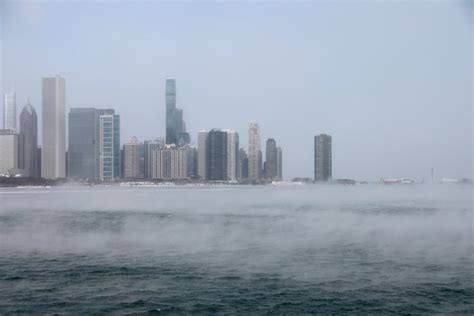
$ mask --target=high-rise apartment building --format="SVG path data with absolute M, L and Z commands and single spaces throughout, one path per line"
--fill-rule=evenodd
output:
M 152 160 L 152 179 L 169 180 L 188 179 L 188 160 L 189 148 L 185 147 L 178 148 L 173 144 L 171 145 L 165 145 L 165 147 L 153 151 Z
M 228 180 L 227 175 L 227 132 L 223 130 L 217 129 L 213 129 L 209 132 L 208 139 L 207 157 L 208 161 L 208 180 Z
M 199 131 L 198 132 L 198 156 L 197 158 L 198 162 L 197 173 L 199 178 L 204 180 L 207 179 L 208 163 L 207 154 L 208 142 L 208 138 L 209 132 L 206 130 L 201 130 Z
M 240 148 L 239 153 L 239 172 L 240 170 L 239 177 L 241 179 L 247 179 L 248 177 L 248 158 L 247 154 L 243 148 Z
M 38 168 L 38 157 L 37 155 L 38 147 L 37 115 L 35 110 L 28 100 L 28 102 L 20 112 L 20 133 L 19 166 L 22 171 L 23 176 L 28 177 L 39 177 L 40 175 Z
M 149 141 L 149 140 L 144 141 L 144 178 L 148 179 L 152 179 L 153 174 L 152 173 L 152 169 L 153 151 L 164 147 L 164 139 L 162 138 L 157 138 L 157 139 L 153 141 Z
M 281 147 L 277 147 L 277 180 L 281 181 L 283 180 L 282 173 L 282 151 Z
M 16 114 L 16 94 L 13 92 L 9 93 L 4 94 L 4 98 L 3 119 L 4 119 L 3 124 L 3 128 L 12 130 L 16 132 L 16 126 L 17 128 L 16 119 L 17 115 Z
M 240 167 L 238 161 L 239 161 L 238 157 L 239 153 L 239 136 L 237 132 L 233 130 L 224 130 L 227 134 L 227 158 L 226 156 L 227 164 L 227 180 L 237 180 L 238 175 Z
M 248 158 L 249 159 L 248 164 L 249 179 L 256 180 L 260 179 L 262 171 L 261 172 L 262 166 L 262 156 L 260 138 L 260 132 L 259 127 L 257 123 L 251 123 L 249 127 L 249 131 Z
M 65 79 L 58 75 L 42 79 L 42 136 L 43 140 L 42 145 L 42 166 L 41 170 L 43 178 L 50 179 L 64 178 L 66 174 L 66 162 L 65 139 L 66 135 L 65 124 L 65 105 L 66 101 L 65 88 Z
M 0 132 L 0 175 L 7 174 L 15 174 L 19 171 L 18 167 L 19 141 L 19 135 L 15 133 L 13 129 L 2 129 Z
M 140 177 L 139 161 L 139 142 L 136 137 L 132 137 L 129 143 L 123 144 L 124 160 L 124 177 L 131 179 L 136 179 Z
M 277 178 L 278 169 L 277 162 L 277 151 L 276 142 L 273 138 L 269 138 L 266 142 L 266 152 L 265 173 L 265 178 L 269 180 L 276 180 Z
M 322 134 L 314 137 L 314 177 L 315 181 L 327 181 L 331 180 L 332 176 L 332 139 L 330 135 Z
M 166 82 L 165 92 L 166 102 L 166 144 L 174 144 L 180 147 L 185 145 L 189 143 L 190 139 L 189 135 L 186 131 L 186 126 L 183 120 L 183 110 L 176 107 L 176 81 L 173 79 L 167 79 Z

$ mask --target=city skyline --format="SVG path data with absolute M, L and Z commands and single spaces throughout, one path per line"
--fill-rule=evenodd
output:
M 198 11 L 205 11 L 206 6 L 143 4 L 129 7 L 125 4 L 113 5 L 115 16 L 105 14 L 104 19 L 121 28 L 115 19 L 129 8 L 131 15 L 122 28 L 126 37 L 135 32 L 144 36 L 136 38 L 134 50 L 122 47 L 115 38 L 107 42 L 100 42 L 101 38 L 116 32 L 106 27 L 99 29 L 97 36 L 88 31 L 89 26 L 77 29 L 53 29 L 54 23 L 46 20 L 55 17 L 73 19 L 72 12 L 83 12 L 92 25 L 97 22 L 93 8 L 107 8 L 107 4 L 28 4 L 2 3 L 2 15 L 5 19 L 2 61 L 2 93 L 15 91 L 17 104 L 24 104 L 29 95 L 41 121 L 41 96 L 39 85 L 41 78 L 52 72 L 60 73 L 67 79 L 68 97 L 66 104 L 66 114 L 73 107 L 112 107 L 122 115 L 122 143 L 135 134 L 142 140 L 165 136 L 165 101 L 164 81 L 170 77 L 178 80 L 177 107 L 183 109 L 193 144 L 197 144 L 198 129 L 224 126 L 236 130 L 245 141 L 249 121 L 258 122 L 262 130 L 261 139 L 275 138 L 285 151 L 284 168 L 285 178 L 313 175 L 312 137 L 326 132 L 338 140 L 334 146 L 334 178 L 344 177 L 377 181 L 381 177 L 407 177 L 429 180 L 432 167 L 436 177 L 470 177 L 472 172 L 472 115 L 470 99 L 470 57 L 470 19 L 466 5 L 456 1 L 452 3 L 343 5 L 351 9 L 350 14 L 327 3 L 303 4 L 289 7 L 274 4 L 222 5 L 210 7 L 220 28 L 209 29 L 209 24 L 199 24 L 195 31 L 198 39 L 209 30 L 209 48 L 191 50 L 186 41 L 197 44 L 179 28 L 168 31 L 165 38 L 158 36 L 159 31 L 175 17 L 184 18 Z M 21 52 L 27 50 L 23 42 L 14 42 L 15 37 L 33 38 L 36 43 L 45 36 L 39 25 L 58 37 L 74 39 L 45 59 L 45 47 L 37 43 L 37 59 L 25 61 Z M 305 9 L 314 9 L 315 15 L 327 15 L 335 19 L 346 18 L 345 23 L 336 25 L 327 18 L 311 20 L 304 13 Z M 170 15 L 156 22 L 143 11 L 159 8 Z M 238 17 L 248 16 L 248 28 L 242 28 L 239 19 L 226 21 L 231 11 Z M 97 66 L 98 59 L 105 61 L 96 69 L 105 75 L 104 80 L 96 81 L 89 73 L 98 74 L 90 67 Z M 399 33 L 397 28 L 399 19 L 404 19 L 406 28 L 418 25 L 409 33 Z M 67 53 L 73 49 L 83 53 L 75 65 Z M 436 23 L 440 17 L 448 18 L 450 33 Z M 256 22 L 264 11 L 271 13 L 266 19 L 268 27 Z M 291 26 L 282 20 L 282 12 L 287 12 L 289 21 L 299 21 Z M 300 33 L 304 30 L 314 43 L 303 42 Z M 354 27 L 353 39 L 343 36 L 349 27 Z M 354 157 L 351 153 L 356 150 L 364 150 L 364 157 Z M 145 41 L 155 37 L 161 50 Z M 90 42 L 96 44 L 86 51 L 80 45 Z M 116 55 L 103 59 L 110 49 L 115 49 Z M 130 84 L 129 78 L 140 78 L 137 84 Z M 332 27 L 330 37 L 323 29 L 328 26 Z M 88 40 L 81 38 L 85 31 L 92 37 Z M 404 45 L 410 50 L 400 52 L 397 48 Z M 212 61 L 202 57 L 211 52 Z M 407 13 L 416 12 L 416 21 Z M 133 20 L 138 14 L 143 18 L 139 21 Z M 440 70 L 446 71 L 443 76 L 437 75 Z M 167 45 L 172 38 L 177 44 Z M 382 25 L 381 14 L 386 22 Z

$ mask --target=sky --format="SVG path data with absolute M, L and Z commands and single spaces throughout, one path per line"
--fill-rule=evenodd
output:
M 381 178 L 398 178 L 431 179 L 431 168 L 435 168 L 435 178 L 459 178 L 472 176 L 473 158 L 473 6 L 471 1 L 364 1 L 260 2 L 240 1 L 224 2 L 38 1 L 0 1 L 0 76 L 2 92 L 16 91 L 18 116 L 28 97 L 37 111 L 41 123 L 41 78 L 50 74 L 60 74 L 66 78 L 67 108 L 80 107 L 114 108 L 121 116 L 121 143 L 136 135 L 141 140 L 165 137 L 165 79 L 174 78 L 177 83 L 177 106 L 183 109 L 188 131 L 195 143 L 198 129 L 231 128 L 239 133 L 241 147 L 248 148 L 248 124 L 255 121 L 260 125 L 263 153 L 266 139 L 274 138 L 283 151 L 283 177 L 313 177 L 313 137 L 324 132 L 332 136 L 333 178 L 352 178 L 360 180 L 377 180 Z

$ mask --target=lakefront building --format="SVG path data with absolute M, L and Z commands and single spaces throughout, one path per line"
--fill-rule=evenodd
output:
M 314 137 L 314 181 L 327 181 L 331 180 L 332 176 L 332 139 L 330 135 L 322 134 Z
M 13 92 L 9 93 L 5 93 L 4 95 L 3 114 L 3 129 L 9 129 L 15 131 L 17 126 L 16 123 L 16 94 Z
M 283 180 L 282 171 L 282 163 L 283 165 L 282 156 L 282 151 L 281 147 L 277 147 L 277 180 L 281 181 Z
M 260 131 L 259 127 L 257 123 L 250 123 L 248 135 L 249 137 L 248 150 L 248 176 L 250 180 L 256 180 L 260 179 L 262 171 L 262 156 L 260 138 Z
M 15 174 L 19 171 L 18 168 L 18 157 L 19 149 L 18 151 L 19 139 L 19 135 L 10 129 L 1 129 L 0 132 L 0 175 L 11 174 Z
M 152 158 L 152 179 L 165 180 L 176 180 L 185 179 L 189 178 L 188 173 L 188 157 L 189 151 L 188 147 L 184 147 L 178 148 L 173 144 L 169 145 L 166 145 L 162 148 L 153 151 Z
M 42 178 L 51 179 L 65 178 L 66 174 L 66 152 L 65 148 L 66 138 L 66 128 L 65 105 L 66 101 L 65 88 L 65 79 L 58 75 L 42 79 L 42 156 L 41 160 L 42 164 L 41 171 Z
M 81 180 L 96 181 L 104 181 L 109 182 L 120 177 L 120 116 L 115 114 L 114 109 L 78 108 L 72 108 L 69 113 L 68 126 L 68 178 Z
M 266 142 L 266 157 L 265 166 L 264 170 L 265 178 L 269 180 L 276 180 L 278 177 L 278 165 L 277 167 L 278 159 L 278 154 L 276 145 L 276 141 L 272 138 L 269 138 Z
M 22 175 L 25 177 L 31 177 L 36 178 L 40 176 L 40 171 L 38 167 L 38 140 L 37 119 L 37 115 L 35 109 L 29 102 L 25 105 L 20 114 L 20 129 L 19 158 L 19 168 L 22 169 Z
M 227 180 L 231 180 L 233 181 L 237 180 L 239 172 L 240 167 L 238 161 L 239 163 L 239 136 L 236 131 L 227 129 L 228 130 L 223 130 L 228 134 L 226 135 L 227 141 L 226 149 L 227 151 L 226 157 L 227 163 Z
M 206 130 L 202 130 L 198 131 L 198 139 L 197 158 L 198 164 L 197 168 L 197 172 L 198 178 L 203 180 L 207 179 L 208 163 L 207 154 L 208 142 L 208 138 L 209 132 Z
M 130 141 L 123 145 L 124 161 L 124 178 L 135 179 L 140 178 L 139 157 L 139 142 L 136 137 L 132 137 Z
M 212 129 L 209 133 L 208 137 L 207 156 L 208 162 L 208 166 L 207 179 L 212 180 L 227 180 L 227 132 L 223 130 L 219 129 Z

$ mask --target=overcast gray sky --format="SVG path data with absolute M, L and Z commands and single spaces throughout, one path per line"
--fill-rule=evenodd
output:
M 233 128 L 239 132 L 242 147 L 247 148 L 247 131 L 249 122 L 258 122 L 261 128 L 262 144 L 271 136 L 283 148 L 284 178 L 313 175 L 313 136 L 322 132 L 333 136 L 333 177 L 371 180 L 387 177 L 429 178 L 433 166 L 437 177 L 466 177 L 472 174 L 473 10 L 471 1 L 344 2 L 256 3 L 245 2 L 217 3 L 96 1 L 82 2 L 2 1 L 0 5 L 1 31 L 1 80 L 3 92 L 14 90 L 17 94 L 18 114 L 29 96 L 41 118 L 41 77 L 54 73 L 62 74 L 67 79 L 67 107 L 114 107 L 122 117 L 122 143 L 135 135 L 141 140 L 164 136 L 165 111 L 164 84 L 166 78 L 177 79 L 177 105 L 183 109 L 188 129 L 195 142 L 197 130 L 204 128 Z

